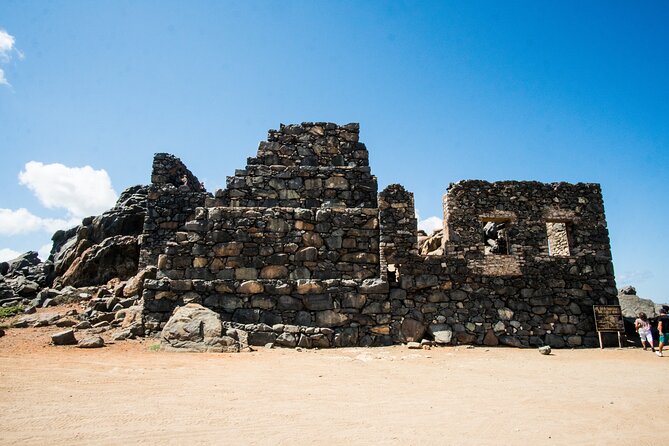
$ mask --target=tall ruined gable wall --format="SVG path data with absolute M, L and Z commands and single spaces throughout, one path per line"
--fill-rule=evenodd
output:
M 217 192 L 216 196 L 221 206 L 262 207 L 290 207 L 317 208 L 323 205 L 353 208 L 377 208 L 377 180 L 371 173 L 368 163 L 368 153 L 366 147 L 359 140 L 359 124 L 351 124 L 340 126 L 330 123 L 304 123 L 300 125 L 282 125 L 279 130 L 270 130 L 268 140 L 260 143 L 256 157 L 249 158 L 246 168 L 237 170 L 233 176 L 227 178 L 227 189 Z

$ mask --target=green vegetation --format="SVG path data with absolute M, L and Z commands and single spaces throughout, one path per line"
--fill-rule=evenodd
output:
M 159 351 L 160 349 L 160 344 L 153 344 L 148 347 L 148 350 L 153 351 Z
M 19 313 L 21 313 L 24 309 L 25 308 L 21 305 L 17 305 L 13 306 L 5 307 L 0 307 L 0 318 L 6 318 L 11 317 Z

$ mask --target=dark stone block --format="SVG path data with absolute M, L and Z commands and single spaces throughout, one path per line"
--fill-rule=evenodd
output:
M 248 332 L 248 341 L 249 345 L 256 346 L 263 346 L 267 344 L 274 343 L 277 337 L 277 334 L 273 332 Z

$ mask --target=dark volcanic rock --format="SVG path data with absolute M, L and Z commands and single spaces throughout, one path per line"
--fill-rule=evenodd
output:
M 132 236 L 114 236 L 106 239 L 101 243 L 90 247 L 74 260 L 70 267 L 58 280 L 59 285 L 69 285 L 77 287 L 103 284 L 113 278 L 117 277 L 124 279 L 134 276 L 137 272 L 139 253 L 137 238 Z
M 69 329 L 52 335 L 52 341 L 54 345 L 74 345 L 78 343 L 75 337 L 73 329 Z
M 85 218 L 80 226 L 64 231 L 58 231 L 52 236 L 53 244 L 50 257 L 53 261 L 55 274 L 59 277 L 58 283 L 65 285 L 71 284 L 76 286 L 99 285 L 114 277 L 125 279 L 137 273 L 138 252 L 137 237 L 142 233 L 148 187 L 138 185 L 126 189 L 121 195 L 113 208 L 99 216 Z M 114 271 L 108 272 L 100 270 L 114 265 Z M 122 244 L 121 248 L 113 248 L 114 244 Z M 133 238 L 133 242 L 122 236 Z
M 83 339 L 78 343 L 77 348 L 102 348 L 105 344 L 103 338 L 99 336 L 88 337 Z

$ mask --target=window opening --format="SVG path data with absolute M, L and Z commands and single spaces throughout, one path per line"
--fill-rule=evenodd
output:
M 546 222 L 548 250 L 550 256 L 570 256 L 570 235 L 567 222 Z
M 485 246 L 484 249 L 485 254 L 506 255 L 510 254 L 510 247 L 508 233 L 511 224 L 511 220 L 505 220 L 503 221 L 486 221 L 483 229 L 483 233 Z

